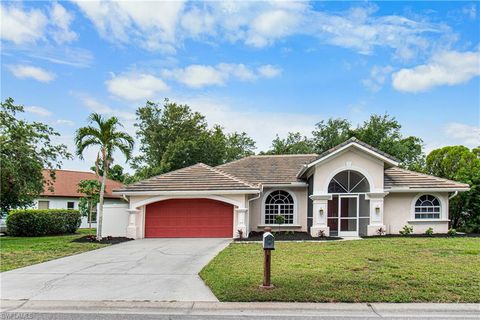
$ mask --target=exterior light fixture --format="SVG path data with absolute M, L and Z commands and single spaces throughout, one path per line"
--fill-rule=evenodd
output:
M 375 208 L 375 212 L 376 214 L 380 214 L 380 207 L 378 206 Z
M 320 216 L 322 216 L 324 213 L 324 209 L 322 208 L 320 208 L 319 211 Z

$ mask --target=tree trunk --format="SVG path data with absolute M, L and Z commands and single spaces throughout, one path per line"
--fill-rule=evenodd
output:
M 103 161 L 104 167 L 101 186 L 100 193 L 99 205 L 97 219 L 97 240 L 99 241 L 102 239 L 101 232 L 102 231 L 103 215 L 104 195 L 106 182 L 106 178 L 108 171 L 108 162 L 106 159 L 106 154 L 104 150 L 103 153 Z

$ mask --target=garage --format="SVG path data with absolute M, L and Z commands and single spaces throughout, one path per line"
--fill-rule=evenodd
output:
M 233 205 L 224 202 L 208 199 L 172 199 L 153 203 L 146 206 L 145 217 L 145 238 L 199 238 L 203 237 L 216 238 L 231 238 L 233 235 Z

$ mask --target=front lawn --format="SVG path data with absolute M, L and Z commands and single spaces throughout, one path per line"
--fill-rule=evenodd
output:
M 201 272 L 201 276 L 220 301 L 287 301 L 310 302 L 480 302 L 480 238 L 384 238 L 351 241 L 303 243 L 281 242 L 277 243 L 272 255 L 272 283 L 276 289 L 269 290 L 259 289 L 263 275 L 263 251 L 260 244 L 233 243 L 212 260 Z
M 106 246 L 105 244 L 89 243 L 76 243 L 71 241 L 89 234 L 95 234 L 95 229 L 80 229 L 77 234 L 71 235 L 36 237 L 9 237 L 11 236 L 0 237 L 0 270 L 1 272 L 10 270 L 55 259 L 71 255 L 88 251 Z

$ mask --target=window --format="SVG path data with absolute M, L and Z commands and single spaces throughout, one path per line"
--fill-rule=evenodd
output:
M 435 196 L 431 195 L 423 195 L 418 198 L 415 204 L 415 219 L 439 219 L 440 217 L 441 208 L 439 200 Z
M 366 178 L 360 173 L 356 171 L 350 170 L 347 170 L 340 172 L 334 176 L 329 184 L 328 189 L 328 193 L 358 193 L 369 192 L 370 190 L 369 184 Z
M 74 209 L 75 205 L 75 203 L 73 202 L 67 202 L 67 209 Z
M 265 224 L 277 224 L 276 219 L 275 219 L 278 214 L 284 217 L 284 224 L 294 224 L 294 205 L 295 207 L 294 200 L 291 194 L 286 191 L 282 190 L 277 190 L 272 192 L 266 197 L 265 202 Z
M 38 203 L 38 209 L 49 209 L 49 201 L 41 200 L 39 200 Z

